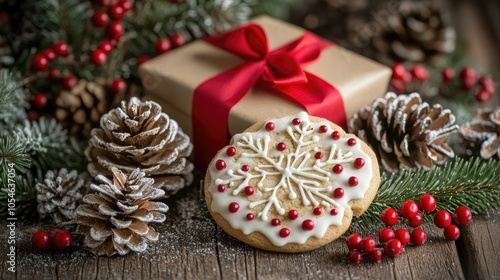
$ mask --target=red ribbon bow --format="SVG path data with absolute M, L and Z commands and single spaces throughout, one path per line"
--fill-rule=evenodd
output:
M 273 51 L 269 51 L 266 35 L 261 26 L 250 24 L 236 30 L 210 37 L 205 40 L 209 43 L 232 53 L 246 60 L 246 62 L 209 79 L 198 86 L 194 93 L 192 109 L 193 139 L 195 151 L 195 161 L 200 169 L 205 170 L 213 156 L 228 143 L 228 120 L 230 109 L 254 86 L 279 95 L 301 105 L 312 115 L 319 116 L 345 127 L 346 117 L 343 101 L 338 91 L 330 84 L 318 77 L 301 69 L 305 65 L 314 61 L 319 57 L 322 50 L 333 45 L 307 32 L 299 38 Z

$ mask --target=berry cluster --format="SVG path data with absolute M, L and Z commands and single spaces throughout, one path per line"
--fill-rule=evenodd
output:
M 346 241 L 350 254 L 350 260 L 355 263 L 359 263 L 366 257 L 373 262 L 381 261 L 384 254 L 390 257 L 394 257 L 402 253 L 405 245 L 410 244 L 417 246 L 423 245 L 427 239 L 427 233 L 421 227 L 424 215 L 430 214 L 434 214 L 434 224 L 439 228 L 444 229 L 444 235 L 447 240 L 454 241 L 459 237 L 460 231 L 457 225 L 467 225 L 471 222 L 472 216 L 471 212 L 466 206 L 459 206 L 455 211 L 453 217 L 451 213 L 446 210 L 436 210 L 436 200 L 431 194 L 424 194 L 418 199 L 418 204 L 411 200 L 403 202 L 400 207 L 399 212 L 393 208 L 388 208 L 382 211 L 381 216 L 381 221 L 387 226 L 378 232 L 378 244 L 373 237 L 363 237 L 356 233 L 349 236 Z M 411 232 L 404 228 L 392 229 L 400 220 L 400 215 L 408 226 L 412 228 Z M 452 223 L 452 219 L 455 221 L 456 225 Z
M 392 67 L 393 73 L 390 86 L 393 91 L 399 94 L 417 91 L 422 93 L 430 89 L 432 84 L 436 84 L 440 94 L 444 95 L 456 93 L 458 91 L 464 91 L 469 94 L 473 94 L 478 102 L 483 102 L 488 100 L 495 92 L 495 85 L 490 76 L 486 75 L 479 76 L 475 70 L 468 66 L 462 68 L 456 78 L 454 69 L 448 68 L 441 69 L 441 77 L 433 80 L 427 69 L 423 66 L 417 64 L 408 71 L 402 63 L 395 63 Z
M 50 246 L 51 249 L 63 250 L 67 248 L 72 245 L 73 239 L 73 235 L 68 231 L 57 228 L 53 228 L 48 231 L 50 232 L 42 231 L 36 231 L 33 235 L 31 241 L 33 246 L 39 249 L 44 249 Z

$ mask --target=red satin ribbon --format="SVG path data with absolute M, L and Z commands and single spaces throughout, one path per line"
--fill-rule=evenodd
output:
M 193 140 L 195 152 L 195 161 L 199 170 L 205 170 L 215 154 L 228 143 L 228 119 L 230 110 L 252 87 L 256 86 L 300 104 L 312 115 L 322 117 L 344 127 L 346 123 L 346 115 L 343 101 L 338 91 L 331 85 L 322 79 L 302 69 L 303 66 L 314 61 L 319 57 L 322 50 L 333 45 L 309 33 L 273 51 L 269 51 L 266 35 L 260 25 L 250 24 L 236 30 L 210 37 L 205 40 L 209 43 L 226 50 L 246 60 L 246 62 L 209 79 L 198 86 L 194 93 L 192 109 Z

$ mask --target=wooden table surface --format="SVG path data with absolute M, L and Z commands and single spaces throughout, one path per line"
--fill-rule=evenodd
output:
M 385 257 L 381 263 L 364 262 L 361 266 L 348 262 L 348 251 L 342 238 L 312 252 L 296 254 L 278 254 L 255 249 L 232 238 L 216 226 L 200 205 L 197 188 L 195 184 L 167 202 L 171 209 L 167 214 L 167 221 L 160 225 L 154 225 L 161 234 L 160 240 L 152 244 L 146 253 L 129 255 L 124 257 L 97 257 L 76 246 L 65 252 L 40 251 L 31 248 L 30 235 L 24 232 L 40 228 L 45 225 L 17 221 L 16 227 L 16 273 L 7 270 L 8 236 L 7 221 L 0 222 L 0 251 L 1 255 L 0 278 L 5 279 L 210 279 L 488 279 L 500 279 L 500 243 L 498 239 L 500 231 L 500 212 L 484 216 L 474 216 L 471 224 L 461 228 L 461 237 L 455 242 L 445 241 L 440 230 L 428 231 L 429 241 L 422 247 L 407 246 L 403 254 L 393 259 Z M 498 1 L 487 1 L 477 2 L 461 0 L 450 5 L 458 32 L 469 45 L 470 55 L 482 65 L 499 69 L 500 59 L 500 10 Z M 488 102 L 487 106 L 499 106 L 500 96 L 497 92 L 496 98 Z

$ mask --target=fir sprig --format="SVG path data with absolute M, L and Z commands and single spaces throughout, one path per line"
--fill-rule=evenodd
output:
M 415 171 L 404 170 L 389 177 L 383 176 L 381 185 L 373 202 L 363 215 L 353 220 L 350 232 L 365 232 L 376 226 L 381 226 L 380 214 L 385 208 L 392 207 L 398 210 L 402 202 L 410 199 L 416 201 L 423 193 L 430 193 L 437 199 L 437 208 L 453 211 L 458 205 L 465 205 L 475 214 L 485 214 L 496 209 L 500 209 L 500 162 L 496 160 L 485 161 L 479 158 L 474 158 L 469 160 L 459 159 L 429 171 L 422 169 Z
M 0 69 L 0 136 L 5 135 L 8 130 L 26 118 L 25 109 L 28 105 L 26 101 L 26 93 L 22 88 L 22 84 L 16 73 L 12 72 L 7 69 Z
M 27 153 L 26 148 L 23 144 L 11 138 L 5 139 L 0 139 L 0 165 L 2 172 L 2 181 L 6 182 L 5 181 L 5 177 L 9 168 L 9 164 L 12 164 L 14 169 L 19 173 L 23 173 L 30 167 L 31 163 L 31 158 Z

